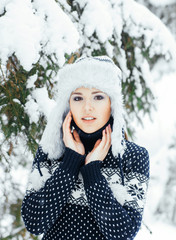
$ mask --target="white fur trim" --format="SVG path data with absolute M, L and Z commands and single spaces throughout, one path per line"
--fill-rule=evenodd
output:
M 44 185 L 47 180 L 48 179 L 52 176 L 51 175 L 46 168 L 42 168 L 42 172 L 43 176 L 40 176 L 38 169 L 37 168 L 33 170 L 34 171 L 30 173 L 28 185 L 27 189 L 35 189 L 37 191 L 44 186 Z
M 64 144 L 62 138 L 62 124 L 64 119 L 66 115 L 69 110 L 69 99 L 70 95 L 75 89 L 80 87 L 95 88 L 99 89 L 104 92 L 110 97 L 111 101 L 111 113 L 114 119 L 113 129 L 112 136 L 112 152 L 114 156 L 118 156 L 118 153 L 123 154 L 125 147 L 126 146 L 121 144 L 122 138 L 122 129 L 124 125 L 123 111 L 123 100 L 121 90 L 121 80 L 122 78 L 120 69 L 114 64 L 113 64 L 111 59 L 107 61 L 110 58 L 104 57 L 99 57 L 100 61 L 94 58 L 86 58 L 81 60 L 76 63 L 67 65 L 60 70 L 58 74 L 58 80 L 57 103 L 50 116 L 46 127 L 44 132 L 40 143 L 45 153 L 48 153 L 49 158 L 54 159 L 61 157 L 64 151 Z

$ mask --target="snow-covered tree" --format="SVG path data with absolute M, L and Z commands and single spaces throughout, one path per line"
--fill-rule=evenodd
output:
M 160 182 L 160 188 L 161 188 L 156 206 L 154 212 L 156 218 L 162 219 L 175 227 L 176 219 L 176 179 L 175 175 L 176 163 L 176 141 L 175 136 L 174 138 L 171 145 L 166 148 L 166 154 L 160 155 L 158 159 L 157 164 L 161 169 L 163 164 L 166 169 L 159 172 L 165 173 L 164 178 L 162 173 L 162 178 L 156 174 L 153 177 L 153 183 L 156 187 L 157 183 L 155 182 Z M 160 18 L 165 25 L 169 28 L 173 35 L 176 40 L 176 0 L 161 0 L 163 1 L 157 0 L 138 0 L 136 1 L 144 5 L 151 10 L 154 14 Z M 173 47 L 173 51 L 176 52 L 176 51 Z M 170 138 L 174 136 L 174 131 L 173 134 Z M 169 40 L 168 43 L 169 45 Z
M 123 79 L 122 83 L 126 113 L 125 117 L 129 136 L 134 133 L 130 123 L 135 119 L 141 124 L 144 114 L 151 114 L 154 107 L 153 78 L 150 71 L 162 58 L 162 71 L 174 69 L 176 61 L 176 54 L 172 51 L 176 46 L 175 42 L 170 32 L 162 22 L 145 7 L 133 0 L 59 0 L 1 0 L 0 11 L 0 110 L 0 125 L 1 129 L 0 136 L 0 171 L 1 175 L 0 186 L 2 190 L 0 197 L 1 210 L 0 215 L 0 237 L 8 239 L 28 239 L 29 235 L 22 225 L 19 211 L 22 198 L 25 190 L 27 170 L 31 166 L 32 157 L 35 152 L 44 127 L 51 110 L 55 103 L 57 75 L 59 69 L 65 64 L 73 63 L 80 56 L 88 56 L 109 55 L 121 69 L 123 73 Z
M 151 12 L 152 12 L 160 18 L 165 25 L 170 29 L 173 34 L 176 40 L 176 1 L 174 0 L 161 0 L 163 1 L 157 0 L 138 0 L 136 1 L 143 4 L 148 8 L 149 8 Z

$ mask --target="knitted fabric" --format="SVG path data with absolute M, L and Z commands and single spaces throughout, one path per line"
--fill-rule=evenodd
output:
M 133 240 L 140 228 L 149 176 L 149 159 L 147 150 L 131 142 L 126 141 L 126 149 L 122 159 L 123 164 L 124 186 L 122 183 L 122 178 L 120 170 L 120 159 L 113 156 L 111 147 L 104 161 L 94 161 L 84 166 L 85 155 L 81 155 L 69 148 L 65 148 L 65 152 L 62 158 L 55 160 L 50 160 L 40 146 L 34 161 L 29 181 L 28 189 L 22 205 L 22 216 L 25 224 L 28 231 L 36 235 L 44 233 L 42 240 L 77 240 L 87 239 L 94 240 L 113 240 L 117 239 L 124 240 Z M 39 172 L 38 165 L 39 163 L 42 175 Z

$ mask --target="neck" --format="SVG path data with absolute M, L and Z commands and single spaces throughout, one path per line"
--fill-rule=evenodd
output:
M 88 154 L 93 148 L 95 144 L 98 139 L 102 139 L 102 132 L 106 127 L 109 123 L 111 126 L 112 131 L 113 129 L 113 117 L 111 116 L 107 123 L 101 128 L 96 131 L 92 133 L 87 133 L 81 130 L 76 124 L 72 118 L 72 120 L 71 125 L 75 128 L 78 133 L 82 143 L 83 143 L 83 144 L 85 148 L 85 153 Z

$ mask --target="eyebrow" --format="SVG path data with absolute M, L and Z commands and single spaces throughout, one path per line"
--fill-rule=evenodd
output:
M 73 94 L 80 95 L 84 95 L 82 93 L 78 92 L 74 92 L 70 95 L 75 95 Z M 91 94 L 103 93 L 102 91 L 94 91 L 96 92 L 92 92 Z

